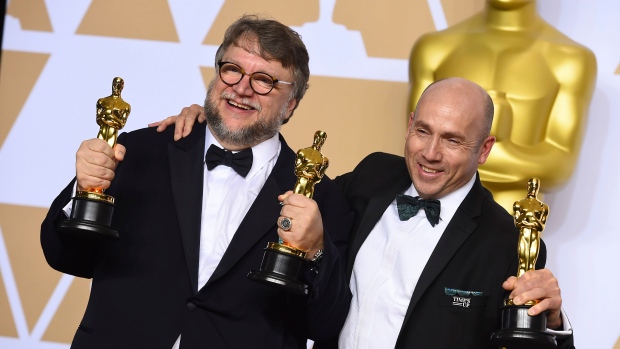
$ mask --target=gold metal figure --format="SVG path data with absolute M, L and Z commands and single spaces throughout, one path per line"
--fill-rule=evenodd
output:
M 314 185 L 320 182 L 329 164 L 329 160 L 320 151 L 326 139 L 326 133 L 322 131 L 316 131 L 314 137 L 313 145 L 310 147 L 301 149 L 297 152 L 295 166 L 295 173 L 298 178 L 293 191 L 298 194 L 304 195 L 309 198 L 312 198 L 314 191 Z
M 315 184 L 319 183 L 324 175 L 330 161 L 320 151 L 325 142 L 327 136 L 325 132 L 319 130 L 315 132 L 313 144 L 311 147 L 301 149 L 297 152 L 295 164 L 295 173 L 297 180 L 293 190 L 294 193 L 303 195 L 309 198 L 313 198 L 314 188 Z M 268 248 L 305 258 L 306 252 L 296 248 L 280 238 L 278 243 L 268 243 Z
M 97 137 L 107 142 L 111 147 L 115 146 L 118 136 L 118 130 L 123 128 L 131 111 L 130 105 L 121 98 L 121 93 L 124 87 L 124 83 L 123 79 L 119 77 L 114 77 L 112 85 L 112 95 L 98 99 L 96 106 L 96 120 L 98 125 L 100 125 L 100 129 Z
M 535 269 L 535 265 L 540 249 L 540 236 L 545 227 L 546 222 L 549 211 L 549 206 L 537 199 L 540 183 L 539 178 L 529 178 L 527 188 L 528 192 L 526 198 L 516 201 L 513 206 L 513 214 L 515 225 L 520 231 L 518 248 L 519 264 L 517 277 L 521 277 L 525 272 Z
M 410 74 L 411 90 L 409 108 L 412 112 L 425 87 L 434 81 L 455 76 L 466 78 L 484 87 L 493 99 L 496 110 L 491 133 L 498 138 L 491 154 L 479 171 L 484 185 L 493 192 L 495 199 L 509 212 L 513 202 L 521 197 L 521 184 L 531 177 L 537 177 L 545 182 L 545 190 L 554 189 L 567 181 L 574 169 L 581 145 L 596 76 L 596 62 L 594 54 L 587 48 L 576 43 L 543 20 L 536 12 L 536 0 L 487 0 L 483 11 L 464 21 L 445 30 L 422 36 L 413 47 L 410 59 Z
M 119 130 L 123 128 L 131 111 L 130 105 L 121 98 L 121 92 L 124 87 L 124 80 L 119 77 L 114 77 L 112 84 L 112 95 L 98 99 L 96 106 L 96 119 L 97 123 L 101 127 L 96 137 L 104 140 L 113 148 L 116 144 Z M 84 198 L 114 203 L 114 197 L 104 194 L 104 189 L 100 188 L 91 188 L 87 190 L 77 191 L 76 196 L 80 198 Z

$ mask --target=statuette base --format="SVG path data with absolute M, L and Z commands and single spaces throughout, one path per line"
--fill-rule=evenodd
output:
M 304 295 L 308 295 L 308 286 L 301 281 L 301 275 L 305 267 L 307 267 L 307 260 L 295 254 L 283 252 L 282 249 L 274 248 L 274 245 L 282 245 L 280 244 L 270 243 L 264 250 L 264 254 L 260 269 L 259 271 L 251 270 L 247 276 L 249 279 L 280 288 L 288 292 Z
M 552 334 L 545 332 L 547 323 L 546 312 L 532 317 L 526 313 L 532 306 L 519 306 L 509 305 L 502 307 L 502 329 L 497 331 L 492 334 L 490 339 L 491 343 L 498 346 L 498 348 L 513 349 L 553 349 L 557 347 L 555 338 Z
M 110 227 L 110 226 L 115 205 L 107 201 L 96 200 L 80 197 L 74 197 L 72 206 L 71 217 L 60 222 L 58 226 L 58 230 L 61 234 L 65 234 L 91 240 L 100 239 L 117 239 L 119 235 L 118 231 Z

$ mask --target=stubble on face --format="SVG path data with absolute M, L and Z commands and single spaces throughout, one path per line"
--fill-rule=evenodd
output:
M 218 96 L 214 96 L 214 86 L 218 77 L 215 77 L 209 85 L 207 95 L 205 99 L 204 110 L 207 122 L 211 131 L 219 141 L 233 145 L 242 148 L 248 148 L 258 144 L 272 137 L 279 132 L 288 111 L 288 106 L 290 99 L 283 105 L 277 117 L 264 115 L 262 112 L 262 107 L 259 102 L 248 99 L 242 99 L 236 93 L 229 91 L 224 91 Z M 244 104 L 248 105 L 255 109 L 259 114 L 257 120 L 253 123 L 235 130 L 229 128 L 224 122 L 220 112 L 217 106 L 219 100 L 239 100 Z

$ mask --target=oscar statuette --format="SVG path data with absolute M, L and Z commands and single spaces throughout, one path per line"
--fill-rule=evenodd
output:
M 501 329 L 491 335 L 491 342 L 500 348 L 507 349 L 551 349 L 557 346 L 555 338 L 552 334 L 546 332 L 547 322 L 546 312 L 532 317 L 527 313 L 530 308 L 538 303 L 538 301 L 530 301 L 523 305 L 515 305 L 512 299 L 506 299 L 501 310 Z M 539 178 L 529 178 L 528 183 L 528 192 L 526 198 L 515 202 L 513 206 L 513 213 L 515 225 L 519 230 L 518 258 L 519 262 L 517 277 L 521 277 L 526 272 L 534 269 L 540 249 L 541 234 L 544 229 L 549 211 L 548 206 L 537 199 L 540 183 Z
M 266 246 L 260 270 L 251 270 L 247 277 L 253 280 L 282 288 L 290 292 L 304 295 L 308 295 L 308 285 L 304 284 L 301 278 L 302 273 L 309 262 L 306 258 L 306 252 L 298 249 L 279 238 L 279 242 L 271 242 Z M 326 139 L 326 133 L 322 131 L 315 131 L 313 146 L 301 149 L 297 152 L 295 164 L 295 173 L 297 180 L 293 192 L 312 199 L 314 191 L 314 185 L 320 182 L 329 164 L 328 159 L 320 151 Z
M 70 218 L 63 220 L 59 223 L 58 230 L 62 233 L 90 239 L 109 238 L 119 238 L 119 232 L 110 227 L 114 208 L 114 197 L 104 194 L 104 188 L 90 188 L 86 190 L 77 190 L 72 206 Z M 124 86 L 123 78 L 115 77 L 112 84 L 112 95 L 98 99 L 96 107 L 96 122 L 101 127 L 96 137 L 105 140 L 112 148 L 116 144 L 119 130 L 123 128 L 131 111 L 130 105 L 121 98 L 121 92 Z

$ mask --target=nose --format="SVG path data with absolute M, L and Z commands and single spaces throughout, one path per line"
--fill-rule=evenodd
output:
M 442 147 L 441 140 L 435 137 L 431 137 L 426 144 L 422 152 L 422 156 L 429 161 L 440 161 L 442 158 Z
M 250 81 L 250 76 L 246 75 L 244 75 L 240 81 L 236 84 L 232 86 L 234 91 L 239 95 L 242 96 L 249 96 L 253 94 L 254 92 L 251 86 Z

